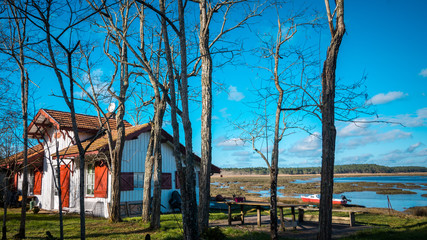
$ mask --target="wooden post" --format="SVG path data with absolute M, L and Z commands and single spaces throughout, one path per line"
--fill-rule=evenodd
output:
M 231 210 L 231 204 L 227 203 L 228 207 L 228 225 L 231 225 L 232 221 Z
M 291 207 L 292 219 L 292 224 L 295 231 L 296 229 L 296 223 L 295 225 L 296 220 L 295 211 L 295 207 L 293 206 Z
M 353 227 L 355 224 L 355 212 L 349 212 L 350 223 L 350 227 Z
M 261 207 L 258 206 L 257 209 L 257 224 L 259 228 L 261 225 Z
M 125 202 L 125 211 L 128 218 L 130 216 L 128 206 L 128 202 Z
M 241 209 L 241 223 L 243 226 L 244 222 L 244 213 L 243 208 L 244 210 L 244 205 L 240 205 Z
M 304 209 L 300 208 L 298 210 L 299 214 L 298 212 L 298 222 L 300 223 L 304 222 Z
M 283 207 L 280 207 L 280 215 L 281 227 L 284 232 L 285 230 L 284 215 L 283 211 Z

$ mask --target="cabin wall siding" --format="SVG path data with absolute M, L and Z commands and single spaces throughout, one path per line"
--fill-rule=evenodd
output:
M 54 174 L 56 167 L 56 159 L 49 157 L 56 152 L 56 140 L 58 140 L 59 146 L 59 151 L 73 145 L 72 139 L 74 135 L 73 131 L 59 131 L 51 127 L 47 132 L 50 137 L 45 136 L 44 147 L 45 157 L 43 161 L 43 169 L 41 195 L 38 195 L 39 201 L 39 206 L 44 209 L 51 210 L 59 207 L 54 204 L 58 202 L 54 195 Z M 141 133 L 136 139 L 125 141 L 123 152 L 123 157 L 121 169 L 122 172 L 135 172 L 133 173 L 145 172 L 145 161 L 147 148 L 150 140 L 150 132 Z M 180 192 L 176 187 L 176 164 L 173 152 L 173 145 L 168 142 L 162 144 L 162 172 L 172 174 L 172 189 L 165 189 L 161 191 L 162 204 L 161 209 L 162 212 L 171 212 L 168 201 L 171 197 L 172 192 L 176 190 Z M 72 159 L 64 159 L 64 162 L 69 165 L 71 169 L 70 176 L 70 200 L 68 212 L 79 212 L 80 207 L 79 196 L 80 173 L 79 172 L 78 160 Z M 111 171 L 108 175 L 108 198 L 85 197 L 85 209 L 87 213 L 96 216 L 105 217 L 109 217 L 108 208 L 111 200 Z M 136 188 L 132 191 L 121 191 L 121 202 L 142 202 L 143 196 L 143 188 Z M 79 133 L 79 137 L 83 140 L 94 135 L 87 133 Z M 199 197 L 198 178 L 196 174 L 196 194 L 197 202 Z M 196 172 L 200 170 L 197 162 L 195 168 Z M 152 186 L 151 192 L 154 191 Z M 20 180 L 22 183 L 22 176 Z
M 53 128 L 49 128 L 47 132 L 49 136 L 45 136 L 44 143 L 43 141 L 45 156 L 46 156 L 43 160 L 43 167 L 42 184 L 41 195 L 37 198 L 39 198 L 39 206 L 44 209 L 50 210 L 55 208 L 54 203 L 55 202 L 54 195 L 55 189 L 54 178 L 54 174 L 56 166 L 57 165 L 56 160 L 51 157 L 52 154 L 56 153 L 56 139 L 58 142 L 58 149 L 59 151 L 73 145 L 72 143 L 72 139 L 74 135 L 73 131 L 59 131 Z M 76 197 L 78 200 L 78 193 L 76 193 L 75 184 L 79 185 L 78 180 L 79 173 L 78 169 L 71 163 L 72 170 L 75 172 L 70 172 L 70 207 L 76 207 Z M 72 159 L 64 159 L 64 162 L 68 164 Z M 62 134 L 56 138 L 53 136 L 57 136 L 58 132 Z

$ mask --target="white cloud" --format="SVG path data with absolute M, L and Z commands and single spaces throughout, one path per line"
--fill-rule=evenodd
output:
M 345 157 L 341 159 L 337 159 L 337 163 L 340 164 L 362 164 L 369 163 L 369 160 L 374 156 L 371 154 L 364 154 L 356 156 Z
M 217 146 L 225 147 L 234 146 L 242 146 L 244 145 L 244 141 L 242 139 L 238 138 L 230 138 L 232 139 L 227 139 L 218 143 L 217 142 Z
M 394 122 L 402 124 L 407 127 L 419 127 L 426 126 L 427 122 L 427 106 L 426 108 L 418 109 L 415 114 L 404 114 L 391 117 L 382 117 L 376 120 Z
M 242 157 L 251 156 L 253 155 L 253 153 L 249 151 L 235 151 L 237 152 L 233 152 L 232 155 L 233 156 L 238 156 Z
M 420 142 L 416 143 L 410 146 L 406 149 L 406 152 L 411 153 L 415 151 L 416 149 L 422 146 L 424 146 L 424 144 Z
M 376 131 L 372 131 L 371 134 L 361 137 L 357 137 L 353 138 L 346 142 L 342 144 L 344 147 L 353 148 L 360 146 L 366 145 L 370 143 L 389 142 L 395 141 L 395 140 L 399 139 L 403 139 L 412 137 L 412 133 L 408 132 L 405 132 L 399 129 L 395 129 L 390 131 L 382 133 L 377 133 Z
M 219 110 L 219 112 L 220 112 L 222 117 L 225 119 L 231 116 L 231 114 L 227 113 L 228 108 L 226 107 Z
M 418 165 L 425 165 L 427 162 L 427 148 L 420 148 L 418 147 L 411 152 L 407 152 L 409 148 L 410 150 L 413 145 L 409 147 L 405 151 L 399 150 L 394 150 L 390 152 L 380 155 L 378 160 L 377 161 L 382 163 L 386 165 L 394 165 L 404 166 L 413 165 L 411 166 Z
M 102 69 L 96 69 L 92 71 L 91 70 L 90 79 L 88 73 L 84 74 L 81 78 L 81 82 L 87 92 L 91 95 L 102 95 L 106 93 L 106 90 L 109 84 L 108 82 L 103 82 L 102 80 L 104 73 Z M 76 90 L 75 95 L 81 98 L 87 98 L 86 94 L 82 91 L 77 91 Z M 110 103 L 110 102 L 109 98 L 105 98 L 103 103 Z M 91 80 L 93 85 L 93 91 L 91 86 L 89 80 Z M 111 90 L 114 92 L 114 88 L 112 86 Z
M 427 77 L 427 68 L 423 69 L 422 69 L 419 74 L 420 75 L 424 77 Z
M 362 121 L 369 121 L 366 119 L 357 119 L 358 122 L 354 122 L 350 123 L 344 127 L 339 130 L 338 129 L 337 135 L 340 137 L 344 137 L 361 136 L 370 134 L 371 132 L 372 131 L 367 128 L 371 125 L 368 123 Z
M 288 151 L 295 154 L 295 155 L 300 157 L 309 156 L 317 156 L 321 151 L 321 144 L 320 133 L 316 132 L 311 135 L 295 143 Z
M 378 105 L 379 104 L 383 104 L 408 96 L 408 94 L 398 91 L 394 91 L 392 92 L 388 92 L 387 94 L 381 93 L 376 95 L 367 101 L 368 104 Z
M 235 101 L 240 101 L 245 97 L 243 93 L 242 93 L 237 90 L 237 87 L 230 85 L 228 89 L 229 91 L 228 96 L 228 100 Z

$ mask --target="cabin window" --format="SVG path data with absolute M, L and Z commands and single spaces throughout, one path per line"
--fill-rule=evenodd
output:
M 172 189 L 172 174 L 170 173 L 162 173 L 161 176 L 161 189 Z
M 87 169 L 86 173 L 85 190 L 86 191 L 85 194 L 87 196 L 92 196 L 94 195 L 94 191 L 95 173 L 95 167 L 93 163 L 89 163 L 91 164 L 87 164 L 86 169 Z
M 120 176 L 121 177 L 120 182 L 120 190 L 123 191 L 133 191 L 134 189 L 134 173 L 132 172 L 122 172 Z
M 175 173 L 175 187 L 176 189 L 180 189 L 180 185 L 178 172 L 176 170 Z
M 57 183 L 57 177 L 59 174 L 59 170 L 55 165 L 54 169 L 55 167 L 55 173 L 53 177 L 54 178 L 52 182 L 54 190 L 54 196 L 58 196 L 58 192 L 57 185 L 54 183 Z
M 30 172 L 29 171 L 28 178 L 28 193 L 29 195 L 33 195 L 34 187 L 34 173 Z
M 135 172 L 134 175 L 134 188 L 143 188 L 144 186 L 144 173 L 142 172 Z

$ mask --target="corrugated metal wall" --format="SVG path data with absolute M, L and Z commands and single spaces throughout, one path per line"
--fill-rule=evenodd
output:
M 126 141 L 125 148 L 123 152 L 122 172 L 145 172 L 145 167 L 144 169 L 146 153 L 149 142 L 150 132 L 146 133 L 142 133 L 136 140 Z M 167 143 L 162 143 L 162 172 L 167 173 L 172 173 L 172 189 L 162 190 L 161 199 L 162 197 L 162 203 L 161 212 L 170 212 L 171 210 L 169 207 L 169 200 L 173 191 L 178 190 L 174 188 L 176 187 L 175 178 L 176 166 L 175 159 L 173 155 L 173 148 L 171 144 Z M 139 188 L 132 191 L 125 191 L 121 192 L 121 202 L 142 201 L 143 197 L 143 188 Z M 197 202 L 198 200 L 198 182 L 196 191 L 197 195 Z M 199 167 L 197 166 L 195 171 L 199 171 Z M 198 181 L 196 176 L 197 183 Z

